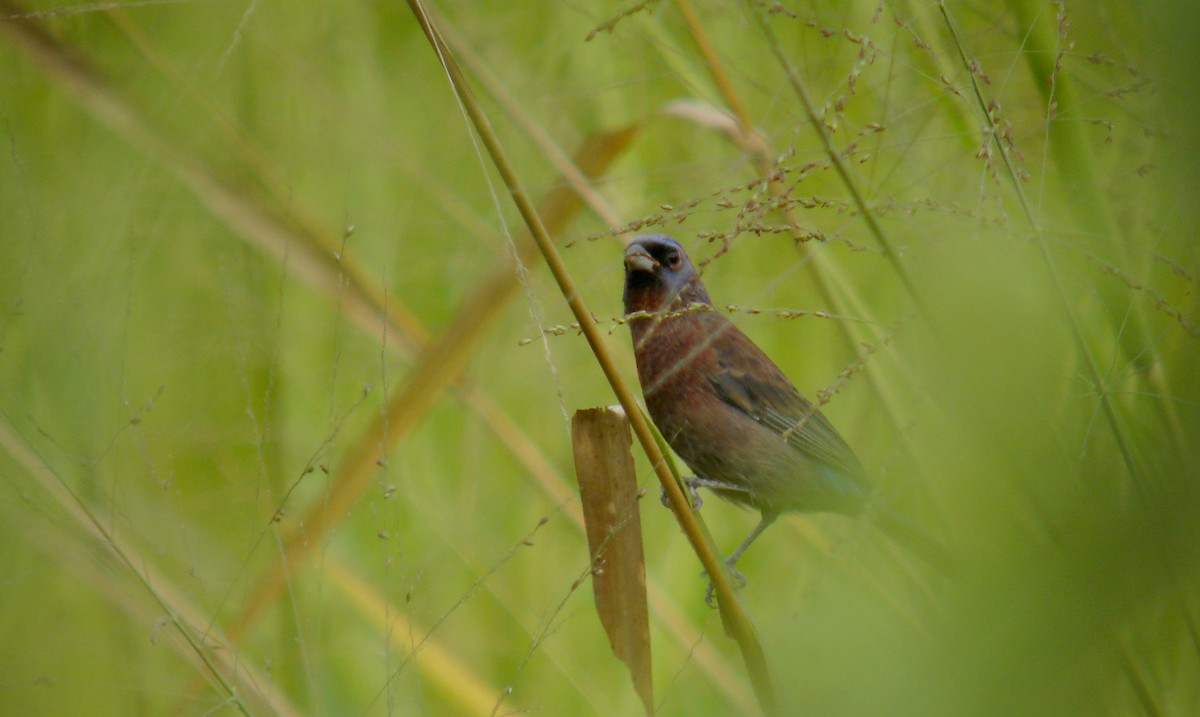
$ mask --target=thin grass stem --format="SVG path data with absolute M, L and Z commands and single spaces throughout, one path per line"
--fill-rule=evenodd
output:
M 753 625 L 734 594 L 727 567 L 700 526 L 675 476 L 671 474 L 646 419 L 608 352 L 601 332 L 594 323 L 584 301 L 532 203 L 528 197 L 487 117 L 476 101 L 452 53 L 418 0 L 408 0 L 409 7 L 420 24 L 450 81 L 456 96 L 470 119 L 552 273 L 568 305 L 577 319 L 591 350 L 623 408 L 667 495 L 680 525 L 714 584 L 724 625 L 740 647 L 761 706 L 767 714 L 776 714 L 776 698 L 765 656 Z

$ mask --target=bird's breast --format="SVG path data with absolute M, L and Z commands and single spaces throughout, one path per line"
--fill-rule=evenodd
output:
M 670 402 L 707 387 L 707 378 L 718 368 L 711 338 L 694 316 L 675 315 L 662 318 L 643 318 L 632 321 L 632 334 L 639 379 L 647 402 Z

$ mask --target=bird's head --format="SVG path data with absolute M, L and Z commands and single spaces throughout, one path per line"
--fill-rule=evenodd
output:
M 712 304 L 696 269 L 680 245 L 672 238 L 662 235 L 648 235 L 634 238 L 627 246 L 624 253 L 625 278 L 624 293 L 624 306 L 626 314 L 638 311 L 655 312 L 681 308 L 692 303 Z

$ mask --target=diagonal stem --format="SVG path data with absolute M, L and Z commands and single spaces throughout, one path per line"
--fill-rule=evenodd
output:
M 690 0 L 675 1 L 724 101 L 734 115 L 743 138 L 758 137 L 745 106 L 724 69 L 692 5 Z M 835 264 L 822 262 L 823 255 L 810 248 L 805 255 L 809 260 L 805 264 L 810 283 L 822 299 L 832 307 L 846 305 L 849 314 L 865 315 L 867 311 L 859 294 L 846 279 Z M 895 426 L 901 425 L 895 410 L 896 400 L 889 400 L 889 388 L 879 378 L 875 370 L 867 370 L 864 375 L 872 390 L 880 399 L 879 404 Z M 770 177 L 774 170 L 765 140 L 757 145 L 747 143 L 761 177 Z M 850 322 L 837 322 L 839 333 L 851 355 L 858 353 L 863 340 Z M 768 182 L 768 188 L 775 197 L 785 198 L 788 192 L 781 181 L 773 179 Z M 793 227 L 801 224 L 794 205 L 787 204 L 783 209 L 784 216 Z
M 1010 153 L 996 131 L 989 131 L 990 136 L 1002 159 L 1025 218 L 1034 234 L 1040 255 L 1055 288 L 1058 308 L 1068 326 L 1077 349 L 1083 358 L 1088 375 L 1127 471 L 1141 497 L 1146 498 L 1145 490 L 1140 473 L 1117 417 L 1110 393 L 1104 385 L 1100 370 L 1087 344 L 1077 318 L 1070 307 L 1070 302 L 1056 264 L 1050 253 L 1042 227 L 1036 218 L 1018 175 Z M 939 0 L 937 4 L 953 40 L 963 66 L 968 68 L 970 63 L 957 29 L 943 1 Z M 990 130 L 997 130 L 986 108 L 986 104 L 975 73 L 967 71 L 974 97 L 983 120 Z
M 352 321 L 372 335 L 398 336 L 400 340 L 387 342 L 387 347 L 405 357 L 425 350 L 431 342 L 428 331 L 392 296 L 387 296 L 347 251 L 336 261 L 337 235 L 314 218 L 296 214 L 299 208 L 289 201 L 287 213 L 277 216 L 253 201 L 247 192 L 217 176 L 209 166 L 182 151 L 100 75 L 90 61 L 45 32 L 36 21 L 0 22 L 0 31 L 93 118 L 172 171 L 237 236 L 266 255 L 286 261 L 290 274 L 339 302 Z M 481 389 L 459 376 L 456 380 L 457 394 L 557 503 L 565 503 L 568 494 L 561 476 L 522 428 Z M 635 128 L 592 135 L 575 157 L 564 161 L 573 168 L 569 187 L 557 187 L 544 198 L 541 211 L 549 225 L 561 227 L 581 208 L 581 184 L 602 174 L 633 138 Z M 652 580 L 648 586 L 655 615 L 679 644 L 694 646 L 697 663 L 743 712 L 749 701 L 719 655 L 702 641 L 664 593 Z M 269 162 L 199 88 L 187 87 L 188 93 L 213 119 L 271 195 L 279 200 L 278 183 L 270 178 Z M 184 76 L 155 54 L 142 34 L 118 13 L 114 19 L 152 64 L 178 85 Z M 516 278 L 508 262 L 484 281 L 484 292 L 501 304 L 516 290 Z M 583 192 L 593 210 L 605 217 L 611 213 L 598 194 Z M 532 242 L 518 241 L 518 252 L 524 262 L 537 254 Z M 0 0 L 0 9 L 11 18 L 25 15 L 11 0 Z M 278 596 L 281 585 L 278 575 L 256 588 Z M 259 614 L 271 601 L 258 594 L 251 609 Z M 249 628 L 255 620 L 241 616 L 239 634 Z M 568 511 L 577 527 L 583 525 L 577 511 Z M 292 551 L 292 560 L 304 558 L 300 552 Z M 556 157 L 555 166 L 564 166 L 563 157 Z
M 506 309 L 510 299 L 519 289 L 512 258 L 507 257 L 466 300 L 447 329 L 423 350 L 410 370 L 401 388 L 390 398 L 386 407 L 367 430 L 336 473 L 336 480 L 325 499 L 316 503 L 299 523 L 304 528 L 286 538 L 281 559 L 261 581 L 228 631 L 232 641 L 238 642 L 282 591 L 291 572 L 303 563 L 334 525 L 344 516 L 375 474 L 379 465 L 418 422 L 446 389 L 459 379 L 460 372 L 485 332 Z M 556 224 L 564 223 L 580 204 L 569 189 L 561 188 L 550 194 L 543 204 Z M 468 386 L 464 392 L 469 403 L 484 411 L 484 420 L 501 418 L 485 395 Z M 518 259 L 532 258 L 534 251 L 531 241 L 517 242 Z M 606 139 L 621 146 L 633 135 L 626 131 Z
M 722 618 L 727 629 L 740 646 L 761 705 L 767 713 L 775 713 L 775 697 L 764 655 L 753 626 L 734 594 L 727 569 L 700 526 L 676 480 L 668 468 L 646 419 L 624 381 L 609 353 L 602 337 L 541 219 L 520 182 L 486 116 L 476 101 L 449 48 L 442 39 L 418 0 L 408 0 L 409 7 L 420 24 L 448 76 L 456 95 L 469 117 L 560 288 L 604 374 L 629 418 L 632 427 L 666 491 L 679 523 L 713 581 L 719 598 Z
M 186 599 L 135 544 L 114 532 L 35 450 L 20 438 L 5 415 L 0 414 L 0 445 L 57 504 L 87 536 L 124 566 L 165 615 L 165 623 L 175 628 L 188 652 L 203 665 L 234 709 L 248 716 L 252 714 L 244 696 L 250 696 L 277 715 L 294 715 L 298 713 L 285 697 L 272 689 L 263 675 L 254 668 L 243 663 L 225 640 L 207 628 L 206 619 L 198 608 Z M 119 586 L 120 593 L 128 589 Z
M 806 116 L 833 167 L 845 186 L 854 205 L 910 296 L 923 316 L 929 317 L 920 294 L 875 216 L 866 202 L 847 164 L 835 146 L 830 135 L 816 113 L 813 103 L 803 82 L 795 68 L 784 52 L 762 9 L 758 8 L 751 10 L 774 55 L 785 72 L 789 84 L 799 100 Z

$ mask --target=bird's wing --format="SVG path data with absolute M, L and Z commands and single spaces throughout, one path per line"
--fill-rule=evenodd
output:
M 717 373 L 708 379 L 722 400 L 784 437 L 788 444 L 808 456 L 851 475 L 859 475 L 862 471 L 861 464 L 840 435 L 824 415 L 789 386 L 781 391 L 779 386 L 764 382 L 742 371 L 728 369 Z
M 804 454 L 851 476 L 861 476 L 864 470 L 857 458 L 833 426 L 816 407 L 804 399 L 773 362 L 732 324 L 728 324 L 713 345 L 719 369 L 708 379 L 717 395 L 725 402 L 784 437 L 789 444 Z

